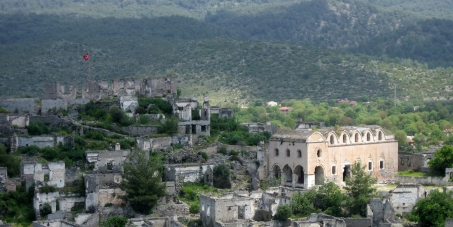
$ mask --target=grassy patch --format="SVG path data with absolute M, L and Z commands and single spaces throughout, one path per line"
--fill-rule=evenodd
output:
M 199 198 L 199 194 L 204 193 L 209 193 L 218 194 L 218 189 L 212 186 L 205 184 L 197 182 L 198 183 L 185 183 L 181 189 L 181 190 L 179 198 L 182 202 L 183 201 L 189 205 L 190 209 L 190 213 L 198 213 L 199 211 L 200 203 Z
M 407 170 L 409 171 L 402 171 L 398 172 L 399 177 L 400 176 L 404 176 L 419 177 L 427 177 L 431 176 L 436 177 L 442 177 L 441 175 L 437 174 L 431 174 L 420 172 L 416 172 L 412 170 Z

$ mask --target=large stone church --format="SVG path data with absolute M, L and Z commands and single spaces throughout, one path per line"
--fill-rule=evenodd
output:
M 307 188 L 330 181 L 341 184 L 351 173 L 351 165 L 357 161 L 361 163 L 369 173 L 380 181 L 390 180 L 394 178 L 398 168 L 398 144 L 393 135 L 386 135 L 384 131 L 380 126 L 374 126 L 332 128 L 310 129 L 280 130 L 271 137 L 269 142 L 268 157 L 268 161 L 267 165 L 270 179 L 281 181 L 281 185 L 292 187 Z

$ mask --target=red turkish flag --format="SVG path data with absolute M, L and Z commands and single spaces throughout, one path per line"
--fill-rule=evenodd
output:
M 83 57 L 85 61 L 88 61 L 90 56 L 89 57 L 89 53 L 86 53 Z

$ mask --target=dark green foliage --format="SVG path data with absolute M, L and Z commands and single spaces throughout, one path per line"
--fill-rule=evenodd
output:
M 445 219 L 453 216 L 453 192 L 449 191 L 445 192 L 440 192 L 437 190 L 432 190 L 426 198 L 421 200 L 416 203 L 407 219 L 417 222 L 422 227 L 441 227 L 445 226 Z
M 294 193 L 291 199 L 290 206 L 292 213 L 299 215 L 306 216 L 313 212 L 317 210 L 314 206 L 313 204 L 316 198 L 316 191 L 312 190 L 302 194 L 298 192 L 299 193 Z
M 9 113 L 9 111 L 8 110 L 4 108 L 0 108 L 0 113 Z
M 200 153 L 202 154 L 203 159 L 207 160 L 209 157 L 207 153 L 205 152 Z
M 192 116 L 192 120 L 201 120 L 201 116 L 200 115 L 199 110 L 197 107 L 195 110 L 194 108 L 191 112 Z
M 376 190 L 372 185 L 376 183 L 377 179 L 372 177 L 372 176 L 364 170 L 366 166 L 362 166 L 360 162 L 355 162 L 351 167 L 351 177 L 346 178 L 346 185 L 344 188 L 347 193 L 347 208 L 350 215 L 359 215 L 365 218 L 366 214 L 366 206 L 369 199 L 375 194 Z
M 0 144 L 0 166 L 3 167 L 7 167 L 7 173 L 9 178 L 18 177 L 20 174 L 20 166 L 21 158 L 18 156 L 12 154 L 8 154 L 7 149 L 8 148 Z
M 222 147 L 219 149 L 219 153 L 226 155 L 227 154 L 227 150 L 226 147 Z
M 12 191 L 4 193 L 0 193 L 0 219 L 8 223 L 19 223 L 25 226 L 29 226 L 35 218 L 32 202 L 34 193 L 34 186 L 30 187 L 28 191 L 25 188 L 25 183 L 22 183 L 22 185 L 17 187 L 16 191 Z
M 40 209 L 40 213 L 41 217 L 46 217 L 47 215 L 52 213 L 52 211 L 51 207 L 49 203 L 44 203 L 44 204 L 41 210 Z
M 198 203 L 192 203 L 189 208 L 189 212 L 192 214 L 199 214 L 200 212 L 200 204 Z
M 47 134 L 51 132 L 51 131 L 46 125 L 39 121 L 33 121 L 29 123 L 28 128 L 28 133 L 31 135 L 38 135 Z
M 323 211 L 324 213 L 335 216 L 341 216 L 342 214 L 341 204 L 344 199 L 344 197 L 339 186 L 332 182 L 328 182 L 321 186 L 318 190 L 316 195 L 316 199 L 314 203 L 314 206 L 319 209 Z
M 172 135 L 178 132 L 178 125 L 179 119 L 175 117 L 169 117 L 165 119 L 165 122 L 158 127 L 158 133 L 163 134 L 165 133 L 166 134 Z
M 76 145 L 73 149 L 70 145 L 64 145 L 60 143 L 57 147 L 52 148 L 50 147 L 46 147 L 41 149 L 36 146 L 31 146 L 25 147 L 18 149 L 18 153 L 32 155 L 36 155 L 40 154 L 42 157 L 48 161 L 56 161 L 63 160 L 68 168 L 76 162 L 80 161 L 85 160 L 85 153 L 84 148 L 77 143 L 86 143 L 82 140 L 78 140 L 76 136 L 75 142 L 76 141 Z
M 229 154 L 233 156 L 235 156 L 239 154 L 239 152 L 234 150 L 230 150 Z
M 106 221 L 101 222 L 100 225 L 102 227 L 125 227 L 128 223 L 129 222 L 127 218 L 126 217 L 118 216 L 111 216 L 113 217 L 109 217 Z
M 453 166 L 453 146 L 449 145 L 445 145 L 439 150 L 434 153 L 435 157 L 428 162 L 428 165 L 433 169 L 439 172 L 444 173 L 446 168 L 452 168 Z
M 292 214 L 292 210 L 291 210 L 290 206 L 286 205 L 283 205 L 279 206 L 277 210 L 276 219 L 280 221 L 284 221 L 289 218 Z
M 231 188 L 230 175 L 230 171 L 228 167 L 226 165 L 222 164 L 214 167 L 213 172 L 213 183 L 214 187 L 219 188 Z
M 139 104 L 139 108 L 143 108 L 146 113 L 146 110 L 150 104 L 153 104 L 153 106 L 149 111 L 149 113 L 157 114 L 158 113 L 164 114 L 169 117 L 172 113 L 172 106 L 165 100 L 161 98 L 160 98 L 138 97 L 140 98 L 138 100 Z
M 128 157 L 128 162 L 124 164 L 124 180 L 121 186 L 126 193 L 126 200 L 132 207 L 136 211 L 145 214 L 149 214 L 154 206 L 155 206 L 159 198 L 165 195 L 165 184 L 161 183 L 162 171 L 162 157 L 159 155 L 151 155 L 148 159 L 145 152 L 140 150 L 136 150 Z
M 122 126 L 128 126 L 134 123 L 134 120 L 126 115 L 118 106 L 114 105 L 109 108 L 109 114 L 111 117 L 113 122 L 118 124 Z
M 55 192 L 56 190 L 56 188 L 52 186 L 45 185 L 45 186 L 40 187 L 39 190 L 40 193 L 48 193 Z

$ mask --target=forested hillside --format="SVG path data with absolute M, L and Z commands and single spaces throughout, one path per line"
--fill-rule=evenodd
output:
M 430 16 L 412 11 L 385 10 L 386 4 L 362 0 L 271 1 L 261 0 L 238 0 L 234 1 L 206 0 L 181 1 L 143 0 L 124 1 L 108 0 L 35 0 L 5 0 L 0 3 L 0 63 L 0 96 L 43 96 L 45 83 L 59 81 L 66 83 L 80 83 L 88 79 L 105 79 L 123 77 L 137 77 L 177 75 L 185 96 L 209 96 L 217 102 L 231 101 L 242 102 L 249 99 L 262 98 L 278 100 L 307 97 L 317 100 L 360 97 L 364 95 L 371 97 L 392 97 L 396 85 L 398 99 L 449 99 L 452 92 L 452 59 L 453 25 L 449 19 L 426 19 Z M 88 52 L 92 55 L 90 62 L 84 62 L 81 56 Z

